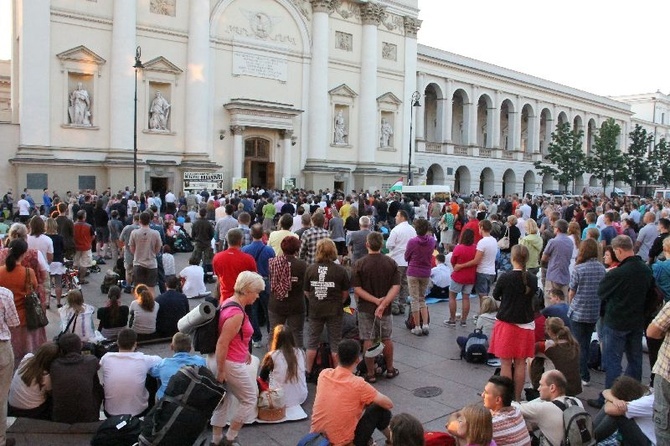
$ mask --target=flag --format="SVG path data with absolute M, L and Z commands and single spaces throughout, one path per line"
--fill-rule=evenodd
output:
M 403 179 L 402 177 L 396 181 L 389 189 L 389 192 L 401 192 L 402 190 L 403 183 Z

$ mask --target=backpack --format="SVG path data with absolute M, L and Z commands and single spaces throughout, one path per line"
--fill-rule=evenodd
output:
M 461 351 L 461 358 L 466 360 L 466 362 L 473 363 L 485 363 L 488 359 L 488 349 L 489 345 L 488 338 L 482 331 L 481 329 L 476 329 L 468 335 L 466 342 Z
M 321 433 L 309 433 L 300 439 L 297 446 L 330 446 L 331 444 L 325 435 Z
M 601 370 L 601 352 L 600 345 L 598 340 L 592 340 L 589 346 L 589 352 L 588 356 L 587 367 L 594 370 Z
M 414 328 L 415 328 L 416 324 L 414 320 L 413 314 L 410 310 L 407 317 L 405 321 L 405 326 L 410 330 Z M 428 311 L 428 307 L 426 309 L 428 313 L 428 317 L 426 323 L 427 324 L 431 323 L 430 322 L 430 315 Z M 420 326 L 424 325 L 421 314 L 419 315 L 420 319 Z
M 117 415 L 107 418 L 99 427 L 91 441 L 91 446 L 131 446 L 137 443 L 141 430 L 141 420 L 137 416 L 127 415 Z
M 587 446 L 596 445 L 591 415 L 586 410 L 579 406 L 573 398 L 566 398 L 564 403 L 556 400 L 552 401 L 555 405 L 563 411 L 564 439 L 561 443 L 561 446 Z
M 321 343 L 318 347 L 310 375 L 310 381 L 317 383 L 318 377 L 322 370 L 329 368 L 333 368 L 334 366 L 332 359 L 331 351 L 329 343 Z
M 242 329 L 246 318 L 246 314 L 243 307 L 235 302 L 231 301 L 219 307 L 216 310 L 213 318 L 204 324 L 196 328 L 193 333 L 193 349 L 204 355 L 215 353 L 219 334 L 219 318 L 221 310 L 234 306 L 239 308 L 242 310 L 243 318 L 242 326 L 240 327 L 239 334 L 241 339 L 243 338 Z
M 424 442 L 425 446 L 455 446 L 456 444 L 454 437 L 447 433 L 443 432 L 435 431 L 429 431 L 424 433 Z
M 387 368 L 386 361 L 383 354 L 378 354 L 374 359 L 375 375 L 381 375 L 387 372 Z M 361 376 L 366 376 L 368 373 L 367 366 L 365 360 L 361 360 L 357 366 L 356 371 L 356 375 Z

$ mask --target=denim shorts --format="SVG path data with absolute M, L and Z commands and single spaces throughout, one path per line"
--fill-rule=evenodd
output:
M 476 293 L 481 295 L 488 294 L 491 292 L 494 281 L 495 281 L 496 275 L 492 274 L 476 273 L 476 277 L 475 290 Z

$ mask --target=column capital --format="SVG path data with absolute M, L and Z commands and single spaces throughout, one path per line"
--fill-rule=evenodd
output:
M 422 21 L 417 18 L 406 16 L 402 19 L 404 19 L 404 27 L 406 36 L 416 38 L 418 31 L 421 27 Z
M 360 10 L 362 22 L 365 25 L 373 25 L 378 26 L 386 14 L 384 7 L 375 3 L 368 3 L 360 6 Z
M 309 0 L 312 5 L 312 9 L 314 13 L 320 12 L 331 13 L 334 8 L 334 0 Z
M 280 129 L 280 134 L 282 137 L 282 139 L 291 139 L 293 135 L 294 131 L 295 130 L 289 129 L 282 129 L 281 131 Z
M 230 126 L 231 133 L 235 136 L 237 135 L 241 135 L 244 132 L 245 128 L 244 126 L 237 125 L 234 125 Z

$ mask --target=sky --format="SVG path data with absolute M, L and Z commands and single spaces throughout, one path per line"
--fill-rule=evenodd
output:
M 419 0 L 420 18 L 424 21 L 417 37 L 420 43 L 518 71 L 596 94 L 608 96 L 657 92 L 670 93 L 670 59 L 664 52 L 668 45 L 666 20 L 670 15 L 670 1 L 654 0 L 563 0 L 556 2 L 537 0 Z M 0 59 L 10 59 L 11 26 L 10 0 L 0 0 Z

